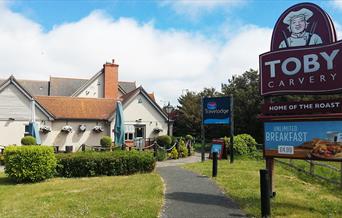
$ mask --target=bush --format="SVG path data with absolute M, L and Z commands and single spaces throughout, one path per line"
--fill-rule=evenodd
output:
M 185 138 L 187 141 L 191 140 L 189 141 L 193 141 L 193 136 L 189 134 L 185 136 Z
M 178 159 L 179 155 L 177 150 L 176 147 L 173 147 L 173 148 L 170 153 L 170 158 L 174 159 Z
M 171 144 L 172 141 L 170 136 L 166 135 L 161 135 L 163 136 L 158 136 L 156 140 L 157 140 L 158 145 L 165 148 L 169 148 Z
M 202 150 L 202 144 L 200 143 L 197 143 L 193 144 L 193 149 L 198 152 L 201 152 Z M 211 144 L 207 144 L 209 143 L 205 144 L 205 152 L 210 152 L 211 148 Z
M 109 176 L 118 175 L 129 175 L 134 173 L 143 172 L 150 172 L 154 170 L 156 161 L 151 152 L 126 151 L 104 152 L 98 152 L 91 151 L 87 152 L 82 152 L 62 154 L 56 154 L 58 164 L 57 167 L 57 171 L 58 175 L 65 177 L 84 177 L 105 175 Z
M 0 154 L 0 165 L 4 165 L 5 164 L 4 159 L 4 155 L 2 154 Z
M 36 139 L 32 136 L 26 136 L 21 139 L 21 144 L 24 145 L 36 145 Z
M 103 136 L 100 141 L 100 145 L 103 147 L 107 148 L 111 147 L 112 143 L 112 138 L 109 136 Z
M 241 155 L 252 155 L 257 151 L 256 146 L 257 144 L 254 138 L 251 136 L 247 134 L 241 134 L 234 137 L 234 154 Z
M 5 161 L 5 173 L 11 178 L 19 182 L 35 182 L 44 180 L 53 177 L 55 173 L 56 163 L 56 159 L 54 154 L 53 147 L 47 146 L 10 146 L 5 149 L 4 153 Z
M 157 161 L 164 161 L 167 157 L 167 153 L 165 149 L 159 148 L 157 151 L 156 157 Z
M 177 137 L 173 136 L 171 136 L 171 144 L 169 148 L 173 146 L 177 141 Z
M 187 157 L 188 155 L 188 150 L 183 139 L 181 138 L 179 141 L 179 147 L 180 153 L 180 157 Z

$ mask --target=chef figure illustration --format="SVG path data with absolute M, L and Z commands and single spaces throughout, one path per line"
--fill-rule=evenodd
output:
M 320 36 L 314 33 L 318 22 L 313 22 L 309 31 L 307 28 L 309 23 L 308 20 L 313 16 L 313 12 L 305 8 L 303 8 L 297 11 L 292 11 L 283 19 L 283 23 L 288 24 L 288 29 L 291 35 L 288 37 L 284 31 L 282 32 L 284 39 L 280 44 L 278 48 L 284 48 L 300 46 L 315 45 L 322 44 L 322 40 L 321 40 Z

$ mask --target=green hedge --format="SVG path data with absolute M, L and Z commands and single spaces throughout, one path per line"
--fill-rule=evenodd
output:
M 54 154 L 53 147 L 47 146 L 10 146 L 5 149 L 4 153 L 5 165 L 5 173 L 11 178 L 18 182 L 35 182 L 44 180 L 53 177 L 55 173 L 56 163 L 56 159 Z
M 32 136 L 26 136 L 21 139 L 21 144 L 24 145 L 36 145 L 36 139 Z
M 58 175 L 65 177 L 84 177 L 105 175 L 109 176 L 118 175 L 127 175 L 140 172 L 150 172 L 154 170 L 156 161 L 151 152 L 126 151 L 104 152 L 91 152 L 81 152 L 65 154 L 58 154 L 56 155 L 58 162 L 57 167 L 57 171 Z

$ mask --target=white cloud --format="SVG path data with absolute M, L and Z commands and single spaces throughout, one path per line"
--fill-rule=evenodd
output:
M 49 32 L 44 32 L 41 26 L 19 14 L 12 12 L 5 7 L 0 7 L 0 78 L 5 78 L 12 74 L 21 79 L 37 79 L 48 80 L 49 75 L 55 76 L 88 78 L 100 70 L 104 63 L 114 58 L 119 65 L 119 79 L 125 81 L 137 81 L 138 85 L 142 85 L 149 92 L 154 91 L 158 99 L 166 101 L 170 100 L 173 104 L 177 103 L 177 99 L 185 89 L 198 91 L 205 87 L 214 87 L 219 89 L 221 84 L 225 82 L 234 74 L 240 74 L 251 68 L 258 69 L 258 55 L 269 50 L 271 30 L 250 26 L 245 26 L 234 33 L 236 34 L 224 43 L 201 35 L 177 30 L 162 31 L 155 28 L 151 22 L 142 24 L 132 19 L 122 18 L 118 20 L 114 20 L 101 11 L 95 11 L 86 17 L 74 23 L 67 23 L 56 26 Z
M 336 7 L 341 10 L 342 10 L 342 1 L 340 0 L 331 0 L 332 5 Z
M 161 2 L 162 7 L 163 6 L 170 6 L 173 10 L 179 14 L 186 15 L 193 19 L 197 18 L 202 15 L 205 14 L 212 12 L 217 9 L 222 10 L 226 10 L 236 6 L 240 6 L 245 4 L 247 0 L 166 0 Z

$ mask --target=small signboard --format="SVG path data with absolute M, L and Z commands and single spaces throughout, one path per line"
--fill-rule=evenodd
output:
M 321 100 L 311 101 L 293 102 L 289 102 L 267 103 L 263 105 L 262 106 L 262 114 L 267 115 L 294 115 L 311 114 L 315 114 L 338 113 L 342 113 L 342 99 L 335 99 L 333 100 Z
M 203 125 L 217 124 L 221 124 L 230 125 L 231 123 L 231 98 L 229 97 L 213 97 L 209 98 L 203 98 L 203 106 L 202 104 L 203 112 Z
M 264 155 L 267 157 L 279 157 L 299 159 L 315 159 L 331 161 L 342 161 L 342 121 L 304 121 L 302 122 L 265 122 L 264 125 L 265 142 L 264 147 Z

